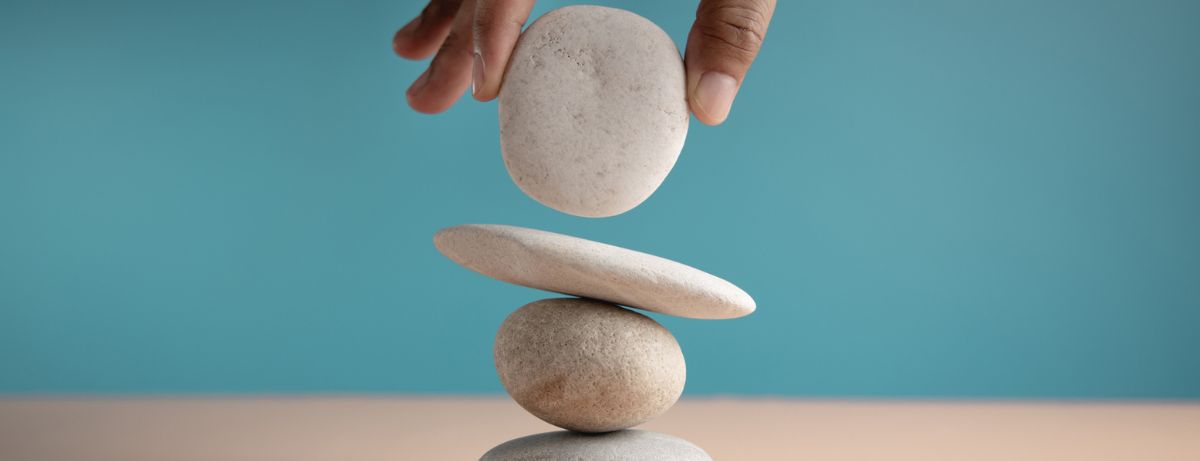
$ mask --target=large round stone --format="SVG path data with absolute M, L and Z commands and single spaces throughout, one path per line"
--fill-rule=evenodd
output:
M 681 395 L 686 379 L 685 361 L 679 345 L 669 331 L 648 317 L 612 304 L 580 298 L 561 298 L 536 301 L 513 312 L 501 325 L 494 346 L 494 359 L 501 382 L 515 401 L 538 418 L 562 428 L 583 432 L 606 432 L 631 427 L 654 418 L 669 409 Z
M 674 165 L 685 141 L 689 119 L 684 68 L 678 50 L 669 36 L 652 22 L 631 12 L 598 6 L 569 6 L 549 12 L 528 27 L 515 46 L 498 100 L 502 155 L 512 179 L 529 196 L 550 207 L 569 214 L 590 217 L 614 216 L 638 206 L 658 188 Z
M 599 434 L 582 434 L 563 431 L 538 434 L 511 440 L 496 447 L 484 454 L 480 461 L 559 461 L 563 460 L 594 461 L 712 461 L 711 457 L 703 450 L 688 441 L 661 433 L 633 430 Z
M 450 259 L 470 269 L 502 281 L 524 286 L 595 299 L 681 317 L 709 319 L 727 319 L 745 316 L 755 311 L 756 305 L 751 296 L 730 282 L 689 266 L 649 254 L 570 236 L 527 228 L 499 225 L 460 225 L 441 230 L 434 237 L 435 247 Z

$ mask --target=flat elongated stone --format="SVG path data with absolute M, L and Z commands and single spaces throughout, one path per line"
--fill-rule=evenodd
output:
M 521 36 L 513 52 L 499 97 L 500 138 L 504 162 L 514 182 L 530 197 L 556 210 L 579 216 L 598 217 L 617 215 L 638 206 L 658 188 L 674 165 L 685 141 L 689 119 L 684 68 L 677 48 L 667 34 L 649 20 L 627 11 L 595 6 L 570 6 L 551 11 L 534 22 Z
M 675 316 L 708 319 L 724 319 L 745 316 L 755 311 L 755 301 L 746 293 L 729 282 L 689 266 L 659 257 L 610 245 L 565 235 L 514 226 L 473 224 L 450 227 L 439 231 L 434 238 L 435 246 L 448 258 L 470 269 L 498 280 L 529 287 L 600 300 Z
M 711 457 L 702 449 L 683 439 L 660 433 L 635 430 L 626 430 L 603 434 L 582 434 L 563 431 L 543 433 L 514 439 L 497 446 L 484 454 L 480 461 L 557 461 L 568 460 L 591 461 L 712 461 Z
M 608 303 L 581 298 L 558 298 L 532 302 L 513 312 L 502 324 L 496 337 L 494 348 L 495 365 L 502 384 L 515 401 L 532 414 L 549 423 L 563 428 L 583 432 L 605 432 L 628 428 L 654 418 L 669 409 L 681 395 L 686 379 L 686 366 L 680 346 L 670 332 L 649 317 Z

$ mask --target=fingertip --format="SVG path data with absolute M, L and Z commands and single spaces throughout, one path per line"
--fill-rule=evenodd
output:
M 426 114 L 434 114 L 446 111 L 465 94 L 471 83 L 471 55 L 463 51 L 461 46 L 451 46 L 440 51 L 423 74 L 415 80 L 406 93 L 409 104 L 413 109 Z
M 445 111 L 454 103 L 452 99 L 448 103 L 429 90 L 431 69 L 426 69 L 412 84 L 406 92 L 406 98 L 409 106 L 416 111 L 425 114 L 437 114 Z
M 414 110 L 420 113 L 432 115 L 444 112 L 454 105 L 454 99 L 448 99 L 434 97 L 426 93 L 416 92 L 418 93 L 406 93 L 408 105 Z
M 407 45 L 407 39 L 405 29 L 400 29 L 393 35 L 392 46 L 393 52 L 397 55 L 404 58 L 413 59 L 410 55 L 410 51 Z
M 393 51 L 399 56 L 410 59 L 418 59 L 415 55 L 418 50 L 414 49 L 414 41 L 413 39 L 414 31 L 419 27 L 420 15 L 407 23 L 394 33 L 392 41 Z
M 425 98 L 415 97 L 412 95 L 407 95 L 407 101 L 410 107 L 417 112 L 424 114 L 431 115 L 442 113 L 449 109 L 453 104 L 438 104 L 432 103 Z
M 412 60 L 424 59 L 435 53 L 440 47 L 450 30 L 453 19 L 458 12 L 459 3 L 433 0 L 429 3 L 422 13 L 411 20 L 396 32 L 393 37 L 393 51 L 401 57 Z

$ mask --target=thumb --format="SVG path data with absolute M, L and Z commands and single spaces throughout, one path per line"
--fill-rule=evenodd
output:
M 696 15 L 696 20 L 689 34 L 685 54 L 689 106 L 699 121 L 709 125 L 721 124 L 727 117 L 734 99 L 749 68 L 760 49 L 776 4 L 775 0 L 701 0 Z

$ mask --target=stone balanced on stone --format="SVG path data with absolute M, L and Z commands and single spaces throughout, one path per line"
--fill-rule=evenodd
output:
M 473 224 L 439 230 L 433 241 L 443 255 L 472 270 L 505 282 L 573 296 L 535 301 L 516 310 L 503 322 L 495 339 L 494 358 L 500 381 L 511 397 L 532 415 L 566 430 L 514 439 L 492 449 L 481 459 L 493 461 L 570 459 L 575 460 L 712 460 L 703 450 L 682 439 L 651 432 L 626 430 L 663 414 L 679 399 L 686 381 L 686 367 L 681 348 L 671 333 L 651 318 L 622 306 L 687 318 L 726 319 L 748 315 L 756 309 L 754 299 L 733 284 L 692 267 L 652 255 L 570 236 L 514 226 Z M 653 193 L 673 167 L 686 137 L 688 116 L 682 60 L 670 37 L 653 23 L 630 12 L 596 6 L 576 6 L 557 9 L 538 19 L 522 34 L 515 49 L 500 94 L 501 145 L 506 166 L 515 183 L 532 198 L 559 211 L 585 217 L 612 216 L 636 207 Z

